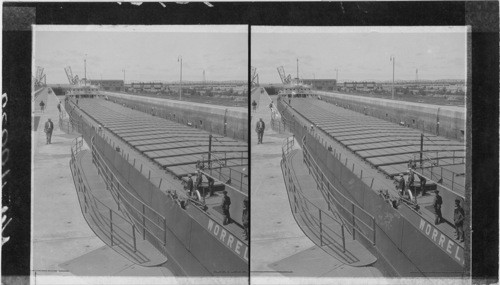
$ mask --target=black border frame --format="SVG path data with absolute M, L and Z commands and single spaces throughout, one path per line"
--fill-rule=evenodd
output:
M 8 130 L 8 140 L 5 147 L 9 149 L 8 161 L 4 167 L 11 172 L 5 176 L 6 183 L 2 193 L 4 204 L 10 207 L 7 215 L 14 218 L 3 234 L 12 238 L 2 249 L 2 280 L 6 276 L 30 276 L 30 235 L 31 181 L 26 177 L 31 177 L 31 135 L 30 131 L 31 121 L 30 99 L 31 89 L 31 53 L 32 45 L 31 24 L 79 25 L 92 24 L 229 24 L 307 26 L 404 26 L 471 25 L 470 46 L 472 75 L 468 79 L 471 87 L 468 99 L 468 115 L 467 144 L 472 150 L 472 188 L 474 192 L 472 203 L 472 222 L 474 226 L 472 243 L 471 272 L 475 283 L 487 284 L 498 281 L 498 195 L 499 97 L 499 5 L 497 1 L 457 2 L 449 1 L 437 2 L 241 2 L 236 3 L 222 2 L 212 2 L 213 8 L 200 2 L 187 4 L 165 3 L 166 8 L 155 2 L 146 2 L 139 6 L 124 2 L 120 5 L 116 3 L 56 3 L 12 2 L 4 3 L 3 14 L 3 65 L 2 92 L 8 94 L 3 127 Z M 7 156 L 2 152 L 3 162 Z

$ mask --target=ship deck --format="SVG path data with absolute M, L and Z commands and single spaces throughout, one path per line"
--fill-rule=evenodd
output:
M 96 98 L 79 98 L 78 107 L 85 112 L 83 116 L 91 119 L 91 124 L 98 128 L 97 124 L 102 126 L 102 133 L 104 137 L 114 148 L 119 147 L 121 155 L 153 183 L 163 192 L 174 191 L 183 199 L 188 199 L 187 193 L 182 190 L 184 186 L 180 177 L 196 172 L 196 163 L 204 154 L 206 161 L 208 150 L 208 139 L 209 135 L 206 131 L 189 127 L 184 125 L 121 106 L 112 102 Z M 227 166 L 221 169 L 222 173 L 232 176 L 233 181 L 240 181 L 242 169 L 247 167 L 247 145 L 243 142 L 217 135 L 213 135 L 217 141 L 213 146 L 213 150 L 221 151 L 236 150 L 239 156 L 227 154 Z M 221 206 L 222 196 L 216 192 L 213 197 L 207 197 L 205 201 L 207 207 L 206 214 L 222 223 L 223 218 Z M 231 233 L 243 240 L 244 236 L 243 229 L 234 222 L 225 226 Z M 247 182 L 243 183 L 231 183 L 232 187 L 244 186 L 237 190 L 248 194 Z M 227 181 L 218 180 L 217 174 L 214 174 L 216 186 Z M 205 177 L 202 182 L 206 183 Z
M 346 161 L 350 169 L 353 164 L 353 171 L 358 175 L 362 172 L 363 181 L 375 191 L 386 190 L 393 196 L 397 197 L 399 193 L 395 188 L 395 184 L 391 176 L 408 170 L 408 162 L 415 154 L 416 149 L 420 150 L 420 132 L 365 115 L 314 99 L 292 98 L 291 106 L 300 116 L 296 117 L 301 125 L 308 128 L 317 139 L 325 145 L 332 146 L 335 150 L 335 155 L 341 158 L 342 162 Z M 436 149 L 442 148 L 438 155 L 442 157 L 444 152 L 453 153 L 450 149 L 464 149 L 463 143 L 453 141 L 440 137 L 424 134 L 437 144 L 429 144 L 428 149 L 432 145 L 432 151 L 426 154 L 429 159 Z M 434 223 L 434 211 L 432 207 L 434 195 L 427 195 L 417 197 L 417 202 L 420 207 L 419 215 L 431 223 Z M 433 171 L 441 172 L 440 168 L 452 170 L 456 173 L 465 173 L 465 164 L 458 163 L 451 165 L 453 158 L 440 158 L 439 166 L 433 166 Z M 454 190 L 456 194 L 464 196 L 465 181 L 463 177 L 454 175 Z M 435 226 L 449 237 L 454 237 L 455 229 L 450 223 L 445 222 Z M 316 126 L 312 132 L 310 129 L 311 123 Z M 443 203 L 453 203 L 453 201 L 443 201 Z M 437 182 L 428 180 L 427 184 Z M 410 153 L 405 153 L 406 149 Z

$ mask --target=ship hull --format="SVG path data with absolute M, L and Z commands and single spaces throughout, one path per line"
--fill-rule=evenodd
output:
M 383 259 L 389 266 L 395 275 L 403 277 L 462 277 L 464 273 L 464 254 L 463 249 L 414 211 L 402 203 L 397 210 L 374 191 L 366 180 L 362 179 L 355 174 L 341 161 L 327 149 L 298 122 L 298 114 L 288 108 L 287 109 L 279 99 L 278 108 L 282 115 L 291 126 L 291 130 L 301 145 L 305 136 L 306 146 L 302 145 L 305 151 L 305 157 L 309 156 L 323 173 L 325 177 L 336 189 L 327 189 L 334 197 L 339 195 L 336 191 L 349 198 L 375 218 L 375 244 L 361 235 L 357 236 L 359 240 L 379 258 Z M 340 209 L 339 213 L 346 219 L 352 219 L 351 214 Z
M 82 111 L 66 102 L 66 110 L 70 110 L 71 120 L 88 145 L 92 147 L 94 154 L 98 154 L 98 159 L 107 166 L 106 169 L 100 169 L 101 173 L 105 171 L 112 175 L 114 183 L 118 181 L 125 187 L 117 187 L 123 201 L 129 200 L 129 204 L 125 203 L 125 208 L 138 229 L 146 228 L 143 235 L 152 245 L 170 259 L 174 259 L 185 275 L 190 276 L 211 275 L 216 276 L 248 276 L 248 245 L 232 234 L 222 225 L 193 205 L 189 205 L 187 209 L 181 208 L 178 202 L 169 195 L 163 192 L 122 156 L 103 138 L 97 134 L 97 123 L 83 117 Z M 196 270 L 202 266 L 203 270 Z M 146 205 L 142 209 L 140 205 Z

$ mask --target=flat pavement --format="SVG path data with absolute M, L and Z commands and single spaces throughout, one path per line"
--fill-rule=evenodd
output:
M 251 284 L 280 284 L 307 279 L 309 283 L 320 281 L 324 284 L 331 284 L 339 281 L 331 279 L 331 277 L 363 277 L 367 278 L 380 277 L 380 273 L 375 267 L 353 267 L 345 265 L 326 253 L 312 242 L 302 231 L 297 224 L 292 214 L 280 166 L 281 154 L 281 146 L 285 138 L 290 135 L 275 133 L 270 126 L 271 113 L 268 105 L 272 101 L 265 91 L 259 95 L 258 107 L 252 117 L 251 128 L 251 155 L 252 163 L 251 180 Z M 257 144 L 257 136 L 255 132 L 255 125 L 261 117 L 267 126 L 263 138 L 263 144 Z M 259 88 L 255 92 L 260 92 Z
M 153 276 L 162 277 L 162 284 L 176 282 L 174 278 L 164 278 L 169 271 L 162 267 L 142 267 L 136 265 L 111 249 L 100 240 L 89 227 L 81 212 L 69 165 L 70 157 L 70 146 L 76 135 L 68 135 L 59 130 L 58 123 L 57 97 L 53 93 L 47 94 L 46 111 L 40 115 L 40 123 L 37 129 L 32 131 L 32 200 L 31 218 L 32 248 L 32 284 L 93 284 L 89 276 Z M 52 138 L 52 144 L 47 145 L 45 141 L 44 125 L 48 118 L 52 118 L 55 127 Z M 121 281 L 114 284 L 127 284 Z M 151 285 L 156 280 L 151 279 Z M 116 282 L 116 278 L 110 279 Z

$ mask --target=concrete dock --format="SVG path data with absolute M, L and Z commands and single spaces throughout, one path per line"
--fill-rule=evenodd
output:
M 37 128 L 32 130 L 32 151 L 33 157 L 32 166 L 32 223 L 31 227 L 32 239 L 32 284 L 96 284 L 91 280 L 107 280 L 124 284 L 137 279 L 117 279 L 112 276 L 121 276 L 140 277 L 144 281 L 144 276 L 158 277 L 147 281 L 151 284 L 162 283 L 176 283 L 175 279 L 166 277 L 171 275 L 168 269 L 161 267 L 139 267 L 104 244 L 89 227 L 81 212 L 69 165 L 70 157 L 70 145 L 77 135 L 67 135 L 58 128 L 58 113 L 57 104 L 59 99 L 53 93 L 47 94 L 46 110 L 43 114 L 39 113 L 33 114 L 41 117 Z M 52 144 L 47 145 L 43 126 L 49 117 L 54 123 L 54 131 L 52 137 Z M 41 92 L 47 93 L 47 89 Z
M 252 98 L 258 99 L 258 106 L 256 112 L 252 114 L 251 131 L 251 156 L 252 162 L 251 207 L 251 284 L 277 284 L 301 282 L 325 282 L 326 285 L 336 281 L 331 278 L 353 276 L 369 278 L 382 277 L 380 271 L 373 267 L 353 267 L 345 265 L 322 250 L 309 239 L 298 226 L 291 211 L 280 165 L 282 143 L 290 134 L 278 134 L 271 129 L 270 122 L 271 114 L 269 106 L 271 99 L 265 90 L 262 94 L 258 87 L 254 92 L 259 92 L 258 97 L 252 94 Z M 255 132 L 255 126 L 260 117 L 264 120 L 266 127 L 263 139 L 263 144 L 257 144 L 257 136 Z

